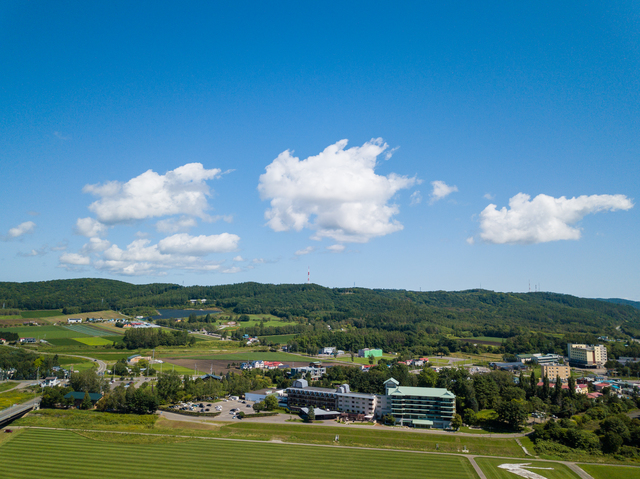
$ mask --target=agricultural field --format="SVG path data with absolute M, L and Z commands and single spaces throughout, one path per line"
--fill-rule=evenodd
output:
M 640 479 L 640 467 L 618 466 L 593 465 L 591 464 L 579 464 L 580 467 L 595 479 Z
M 260 337 L 261 342 L 279 344 L 286 344 L 297 336 L 297 334 L 288 334 L 284 335 L 261 336 Z
M 255 352 L 251 351 L 249 352 L 226 353 L 202 355 L 190 357 L 183 357 L 183 359 L 216 360 L 239 362 L 246 361 L 257 360 L 291 362 L 292 361 L 316 361 L 321 360 L 318 358 L 304 357 L 292 354 L 280 352 Z
M 524 468 L 530 472 L 547 479 L 579 479 L 580 477 L 566 465 L 555 462 L 545 462 L 528 459 L 524 460 L 494 459 L 496 458 L 476 458 L 476 462 L 488 478 L 495 479 L 513 479 L 516 477 L 537 477 L 535 476 L 526 476 L 522 474 L 518 474 L 499 467 L 505 464 L 527 464 Z
M 25 319 L 49 318 L 56 318 L 61 316 L 65 316 L 61 310 L 41 310 L 39 311 L 21 311 L 20 316 Z
M 31 392 L 24 390 L 14 390 L 6 392 L 0 393 L 0 410 L 7 408 L 15 404 L 19 404 L 34 398 L 35 394 Z
M 122 446 L 120 434 L 104 434 L 100 440 L 90 439 L 69 431 L 59 431 L 30 429 L 22 431 L 0 445 L 0 454 L 3 458 L 3 478 L 26 478 L 37 477 L 60 478 L 92 475 L 99 471 L 100 476 L 114 478 L 137 478 L 142 477 L 169 478 L 195 478 L 214 475 L 218 478 L 253 478 L 258 476 L 266 478 L 300 478 L 302 472 L 305 477 L 326 477 L 328 468 L 342 476 L 367 479 L 382 477 L 457 479 L 478 478 L 468 459 L 464 457 L 407 453 L 394 451 L 358 450 L 338 448 L 323 448 L 319 450 L 310 446 L 253 442 L 216 441 L 199 439 L 168 443 L 136 444 L 135 448 Z M 38 461 L 23 461 L 33 451 L 38 451 Z M 251 460 L 239 460 L 238 458 L 255 458 Z

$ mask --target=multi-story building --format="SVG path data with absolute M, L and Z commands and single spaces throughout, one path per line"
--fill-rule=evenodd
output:
M 444 388 L 403 387 L 399 385 L 398 381 L 392 378 L 384 382 L 385 394 L 382 398 L 379 415 L 391 414 L 395 419 L 397 424 L 425 428 L 448 428 L 455 413 L 455 395 Z
M 597 345 L 597 346 L 582 344 L 576 344 L 568 343 L 568 355 L 570 364 L 580 367 L 602 367 L 607 361 L 607 351 L 605 345 Z
M 362 357 L 364 358 L 372 356 L 375 357 L 382 357 L 383 351 L 380 349 L 374 349 L 367 348 L 363 349 L 358 350 L 358 357 Z
M 541 366 L 542 372 L 542 377 L 548 377 L 550 382 L 554 382 L 559 376 L 562 382 L 567 381 L 570 376 L 570 368 L 568 365 L 550 364 L 544 364 Z
M 287 388 L 288 404 L 292 410 L 298 410 L 302 408 L 311 406 L 321 408 L 356 414 L 361 414 L 373 417 L 376 411 L 378 400 L 377 396 L 373 394 L 368 394 L 351 392 L 348 384 L 343 384 L 336 389 L 328 388 L 309 387 L 306 380 L 303 379 L 294 381 L 292 387 Z

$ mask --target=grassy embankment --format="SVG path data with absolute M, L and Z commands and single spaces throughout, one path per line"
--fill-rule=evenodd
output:
M 476 458 L 476 461 L 487 477 L 493 479 L 510 479 L 522 475 L 497 467 L 503 464 L 513 463 L 516 464 L 528 464 L 526 470 L 548 479 L 579 479 L 579 476 L 567 466 L 559 463 L 530 460 L 524 461 L 521 460 L 517 461 L 505 459 L 481 458 Z

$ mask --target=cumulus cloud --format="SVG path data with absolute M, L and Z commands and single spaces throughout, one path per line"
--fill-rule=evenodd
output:
M 312 239 L 328 237 L 341 242 L 366 242 L 375 237 L 389 234 L 402 229 L 403 225 L 393 218 L 399 211 L 397 205 L 388 203 L 395 193 L 416 183 L 417 179 L 393 174 L 385 176 L 375 174 L 376 158 L 389 147 L 380 139 L 373 139 L 362 146 L 345 149 L 348 140 L 342 140 L 328 147 L 318 155 L 309 157 L 301 161 L 287 150 L 266 167 L 266 171 L 260 178 L 258 189 L 263 200 L 270 200 L 270 207 L 265 214 L 268 226 L 275 231 L 301 230 L 306 227 L 316 231 Z
M 225 269 L 221 272 L 227 274 L 232 274 L 237 273 L 242 271 L 242 268 L 235 266 L 232 267 L 227 269 Z
M 49 246 L 45 245 L 40 248 L 36 250 L 37 249 L 33 249 L 29 252 L 28 253 L 18 252 L 17 255 L 23 257 L 32 257 L 43 256 L 48 253 L 47 252 L 47 248 Z
M 568 199 L 564 197 L 556 198 L 547 195 L 541 194 L 530 200 L 530 196 L 520 192 L 509 200 L 509 210 L 505 206 L 499 210 L 495 204 L 488 205 L 480 214 L 481 237 L 484 241 L 497 244 L 514 243 L 526 244 L 546 242 L 560 240 L 578 240 L 581 236 L 581 230 L 573 226 L 588 214 L 604 211 L 628 210 L 633 207 L 632 201 L 624 195 L 585 195 Z
M 103 236 L 107 231 L 109 227 L 90 217 L 85 218 L 79 218 L 76 223 L 75 229 L 74 230 L 76 234 L 88 237 L 94 237 Z
M 59 260 L 61 265 L 79 266 L 90 265 L 91 261 L 90 257 L 84 255 L 73 253 L 65 253 L 61 255 Z
M 197 222 L 195 218 L 184 216 L 178 218 L 171 218 L 159 221 L 156 224 L 156 228 L 158 232 L 167 233 L 187 232 L 193 227 L 197 226 Z
M 233 258 L 233 261 L 237 262 L 241 262 L 246 261 L 241 257 L 243 256 L 237 256 Z
M 340 244 L 336 244 L 334 245 L 328 246 L 326 249 L 334 253 L 339 253 L 344 251 L 345 250 L 345 246 Z
M 94 252 L 99 252 L 107 250 L 111 245 L 111 244 L 108 240 L 95 237 L 90 238 L 89 242 L 84 245 L 81 251 L 82 254 L 88 254 Z
M 124 183 L 112 181 L 103 184 L 87 185 L 83 188 L 83 192 L 90 193 L 99 198 L 88 207 L 96 215 L 99 222 L 109 225 L 163 216 L 182 214 L 208 219 L 206 212 L 208 205 L 207 198 L 211 192 L 205 181 L 220 177 L 221 169 L 205 169 L 201 163 L 189 163 L 162 175 L 150 170 Z
M 484 198 L 488 200 L 493 200 L 495 197 L 495 195 L 490 193 L 487 193 L 483 195 Z
M 422 196 L 420 192 L 421 191 L 416 191 L 412 193 L 410 197 L 410 205 L 413 206 L 421 203 L 422 201 Z
M 430 198 L 430 203 L 434 203 L 444 198 L 450 194 L 458 191 L 457 186 L 450 186 L 442 181 L 438 180 L 432 182 L 433 189 Z
M 181 233 L 162 239 L 158 244 L 158 248 L 161 253 L 194 255 L 195 256 L 203 256 L 212 253 L 217 253 L 230 252 L 236 250 L 240 237 L 234 234 L 227 233 L 223 233 L 219 235 L 212 235 L 208 236 L 202 235 L 196 237 L 185 233 Z
M 14 239 L 22 236 L 26 234 L 32 233 L 36 226 L 34 222 L 30 221 L 22 223 L 15 227 L 10 229 L 7 234 L 4 238 L 6 240 Z
M 309 247 L 296 251 L 294 254 L 297 256 L 305 255 L 310 253 L 314 251 L 314 247 L 310 246 Z

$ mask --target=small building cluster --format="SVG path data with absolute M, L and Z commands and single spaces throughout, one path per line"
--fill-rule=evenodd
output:
M 569 343 L 567 347 L 569 363 L 574 366 L 579 367 L 603 367 L 607 361 L 607 351 L 605 345 L 597 345 L 575 344 Z

